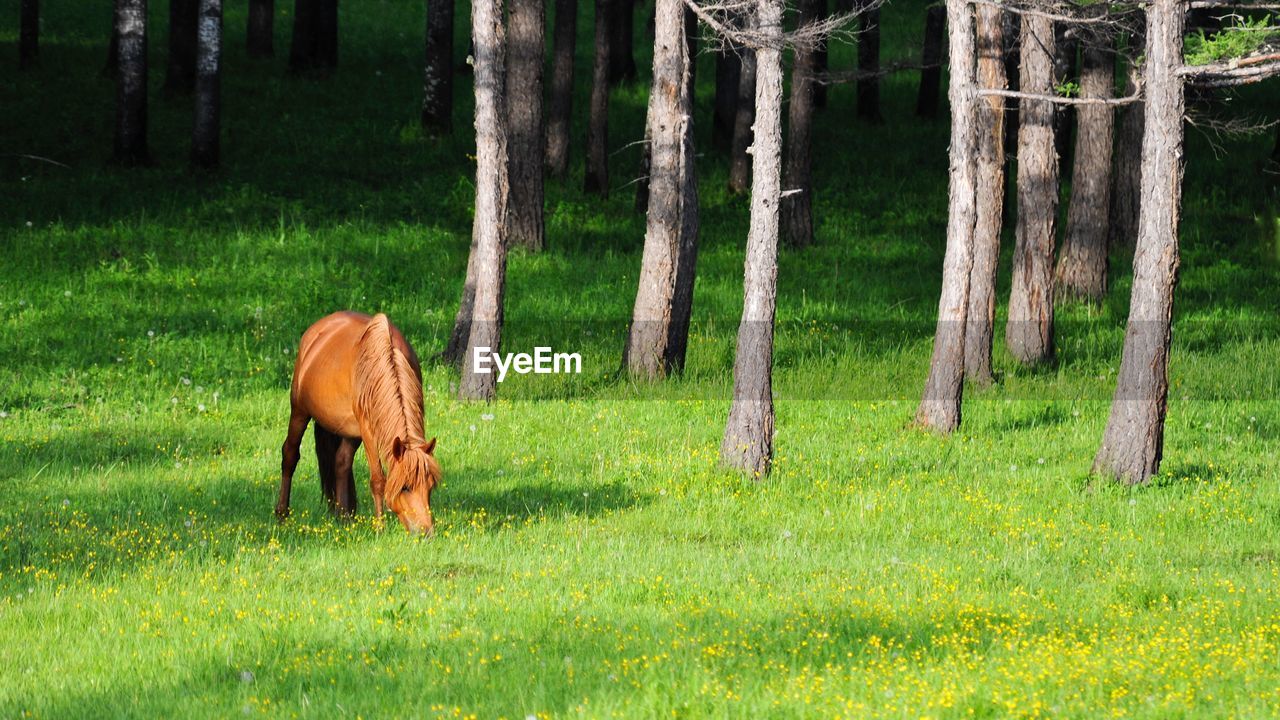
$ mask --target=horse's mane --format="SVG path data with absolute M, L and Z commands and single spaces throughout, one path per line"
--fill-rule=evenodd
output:
M 371 319 L 359 340 L 353 378 L 354 400 L 378 445 L 378 450 L 385 460 L 390 457 L 395 439 L 399 438 L 408 447 L 424 443 L 422 391 L 421 382 L 410 361 L 394 344 L 389 321 L 385 314 L 379 313 Z M 421 473 L 412 472 L 410 482 L 416 482 Z M 406 453 L 406 457 L 420 453 Z

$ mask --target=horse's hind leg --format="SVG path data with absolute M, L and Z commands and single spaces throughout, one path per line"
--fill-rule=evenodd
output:
M 335 461 L 342 439 L 337 435 L 330 432 L 317 424 L 315 431 L 315 445 L 322 490 L 328 504 L 329 510 L 332 514 L 339 514 L 339 509 L 336 496 L 336 484 Z
M 282 460 L 281 482 L 278 501 L 275 508 L 275 513 L 280 522 L 288 517 L 290 501 L 292 479 L 300 458 L 300 444 L 310 418 L 293 407 L 291 414 L 286 438 L 281 448 Z
M 335 472 L 337 503 L 340 513 L 347 516 L 352 516 L 356 513 L 357 501 L 353 471 L 354 458 L 361 441 L 357 439 L 342 438 L 335 456 Z

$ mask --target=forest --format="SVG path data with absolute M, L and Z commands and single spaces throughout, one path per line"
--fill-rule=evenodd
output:
M 447 717 L 1260 718 L 1280 716 L 1280 113 L 1280 28 L 1271 5 L 1214 0 L 1096 3 L 1041 0 L 201 0 L 0 0 L 0 656 L 0 717 Z M 337 326 L 354 339 L 352 368 L 322 363 Z M 360 427 L 342 430 L 317 398 L 332 396 Z M 369 396 L 393 394 L 395 419 Z

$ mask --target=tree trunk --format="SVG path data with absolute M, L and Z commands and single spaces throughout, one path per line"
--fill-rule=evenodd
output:
M 545 162 L 548 172 L 555 177 L 563 177 L 567 171 L 570 152 L 569 142 L 572 120 L 572 105 L 578 5 L 577 0 L 556 0 L 553 37 L 554 44 L 551 77 L 551 86 L 548 113 L 546 154 Z
M 757 70 L 756 50 L 742 49 L 741 54 L 739 80 L 739 92 L 736 106 L 731 147 L 731 160 L 729 178 L 729 188 L 732 193 L 739 194 L 746 191 L 751 183 L 751 170 L 753 162 L 748 150 L 752 145 L 756 108 L 755 104 L 758 93 L 756 76 Z M 752 21 L 750 17 L 743 17 L 743 27 L 749 27 Z
M 939 101 L 942 59 L 942 44 L 945 31 L 947 12 L 943 6 L 933 5 L 927 9 L 922 55 L 922 67 L 916 110 L 918 116 L 930 119 L 937 118 Z
M 781 222 L 788 244 L 793 247 L 805 247 L 813 243 L 811 143 L 815 83 L 812 76 L 816 68 L 816 48 L 801 45 L 795 49 L 788 123 L 789 138 L 786 144 L 786 155 L 784 171 L 784 189 L 788 194 L 781 200 Z M 799 9 L 798 29 L 802 29 L 822 19 L 824 0 L 803 0 Z
M 488 352 L 499 352 L 502 326 L 506 255 L 506 245 L 504 236 L 507 185 L 506 97 L 504 76 L 506 43 L 501 0 L 472 0 L 472 34 L 475 43 L 474 60 L 476 154 L 476 194 L 472 254 L 469 264 L 474 263 L 474 304 L 466 349 L 463 357 L 459 394 L 459 399 L 492 401 L 496 393 L 496 374 L 476 372 L 476 358 L 480 348 L 489 348 Z
M 992 356 L 996 280 L 1003 222 L 1005 185 L 1004 120 L 1004 98 L 989 95 L 978 102 L 977 111 L 976 198 L 973 261 L 971 272 L 965 334 L 965 377 L 979 384 L 993 383 Z M 993 5 L 979 5 L 976 10 L 978 83 L 986 89 L 1005 89 L 1007 84 L 1004 60 L 1003 12 Z
M 220 83 L 222 36 L 222 0 L 199 0 L 196 93 L 191 162 L 198 168 L 213 168 L 218 166 L 220 155 Z
M 21 0 L 20 15 L 19 48 L 19 69 L 26 69 L 34 66 L 38 60 L 39 50 L 39 0 Z
M 1073 82 L 1078 79 L 1079 29 L 1064 23 L 1056 23 L 1054 27 L 1055 42 L 1053 77 L 1054 86 Z M 1055 150 L 1061 167 L 1066 167 L 1069 161 L 1072 144 L 1072 131 L 1076 115 L 1075 107 L 1068 105 L 1056 105 L 1055 109 L 1054 124 Z
M 1007 11 L 1004 15 L 1003 27 L 1005 42 L 1005 70 L 1008 88 L 1014 91 L 1021 91 L 1020 68 L 1021 42 L 1021 14 Z M 1006 102 L 1005 121 L 1005 152 L 1011 163 L 1016 160 L 1018 134 L 1020 125 L 1019 118 L 1020 102 L 1018 98 L 1008 98 Z M 1016 209 L 1016 202 L 1006 202 L 1006 213 L 1012 216 Z
M 473 235 L 469 250 L 464 282 L 459 307 L 452 330 L 445 348 L 441 354 L 441 361 L 457 368 L 461 368 L 470 334 L 475 305 L 477 242 L 473 224 Z
M 320 0 L 295 0 L 289 66 L 291 72 L 303 72 L 314 68 L 317 63 L 317 26 Z
M 103 77 L 115 79 L 117 73 L 119 50 L 118 45 L 119 39 L 115 29 L 114 11 L 113 13 L 112 28 L 109 42 L 107 59 L 101 73 Z
M 720 454 L 723 463 L 761 478 L 769 472 L 772 459 L 775 420 L 771 380 L 775 314 L 782 140 L 781 121 L 782 87 L 781 39 L 783 15 L 783 0 L 758 0 L 757 26 L 768 40 L 755 51 L 756 107 L 750 218 L 744 273 L 744 306 L 738 334 L 734 372 L 734 392 Z
M 858 68 L 861 73 L 872 73 L 857 80 L 857 117 L 876 123 L 884 121 L 880 109 L 880 78 L 876 75 L 880 69 L 880 7 L 871 0 L 857 0 L 856 4 L 860 11 L 858 18 L 860 30 L 858 34 Z
M 1138 101 L 1122 108 L 1114 152 L 1108 242 L 1109 247 L 1133 247 L 1138 234 L 1142 165 L 1142 145 L 1144 133 L 1145 111 L 1144 102 Z M 1138 67 L 1129 67 L 1125 95 L 1133 95 L 1138 87 Z M 1145 34 L 1136 32 L 1129 40 L 1130 56 L 1135 55 L 1138 48 L 1145 44 Z
M 198 0 L 169 0 L 168 56 L 166 78 L 163 90 L 167 94 L 187 94 L 193 91 L 195 82 L 196 66 L 197 24 Z
M 1179 71 L 1183 58 L 1184 5 L 1177 0 L 1154 0 L 1147 8 L 1147 36 L 1144 68 L 1146 101 L 1139 227 L 1130 308 L 1121 364 L 1109 419 L 1092 470 L 1130 483 L 1143 483 L 1158 472 L 1161 459 L 1168 390 L 1168 366 L 1174 293 L 1179 262 L 1178 234 L 1184 161 L 1183 150 L 1185 100 Z
M 692 128 L 692 109 L 687 78 L 692 65 L 685 34 L 685 8 L 681 0 L 657 0 L 655 24 L 654 77 L 647 122 L 651 153 L 647 225 L 639 284 L 623 361 L 632 377 L 654 379 L 682 369 L 687 347 L 687 334 L 691 306 L 698 223 Z
M 973 9 L 967 0 L 946 0 L 950 48 L 949 97 L 951 108 L 951 135 L 949 149 L 949 205 L 946 246 L 938 319 L 929 373 L 922 400 L 915 416 L 917 425 L 947 434 L 959 426 L 965 367 L 965 333 L 970 277 L 972 272 L 976 215 L 977 97 Z
M 267 58 L 273 56 L 274 12 L 274 0 L 249 0 L 249 15 L 247 29 L 247 50 L 250 57 L 261 58 Z
M 818 43 L 814 52 L 814 74 L 816 78 L 811 87 L 814 109 L 820 109 L 827 107 L 828 89 L 826 82 L 820 81 L 829 69 L 829 37 L 823 37 Z M 817 9 L 820 19 L 830 18 L 830 3 L 826 0 L 814 0 L 817 4 Z
M 1053 260 L 1058 200 L 1058 166 L 1054 144 L 1054 108 L 1051 102 L 1023 98 L 1020 107 L 1017 166 L 1018 206 L 1017 233 L 1013 262 L 1013 277 L 1005 341 L 1012 354 L 1023 364 L 1030 365 L 1053 360 Z M 1054 38 L 1052 22 L 1042 16 L 1023 15 L 1020 84 L 1024 92 L 1046 95 L 1054 94 L 1053 78 Z
M 1078 128 L 1073 166 L 1072 191 L 1068 210 L 1066 232 L 1057 267 L 1055 294 L 1056 298 L 1098 303 L 1104 299 L 1107 285 L 1108 253 L 1107 241 L 1110 200 L 1110 180 L 1114 114 L 1112 107 L 1103 105 L 1084 105 L 1079 108 L 1077 115 Z M 1101 44 L 1104 38 L 1096 38 L 1083 48 L 1081 79 L 1081 96 L 1087 98 L 1110 98 L 1113 94 L 1115 55 Z
M 329 70 L 336 68 L 338 64 L 338 0 L 316 0 L 315 39 L 315 63 L 317 67 Z
M 428 135 L 446 135 L 452 132 L 453 95 L 454 0 L 426 0 L 426 46 L 423 80 L 423 98 L 420 121 L 423 129 Z
M 636 9 L 636 0 L 612 0 L 613 17 L 611 17 L 612 31 L 610 46 L 608 77 L 610 85 L 632 81 L 637 78 L 637 69 L 634 57 L 634 20 Z
M 117 48 L 116 77 L 116 114 L 114 152 L 115 161 L 128 165 L 146 164 L 149 160 L 147 137 L 148 114 L 147 109 L 147 0 L 115 0 L 115 32 Z
M 608 105 L 609 95 L 608 70 L 611 53 L 611 17 L 615 0 L 596 0 L 595 23 L 595 51 L 590 101 L 586 167 L 583 191 L 608 197 Z
M 507 241 L 510 246 L 518 245 L 532 251 L 540 251 L 544 248 L 543 123 L 542 110 L 545 39 L 545 16 L 543 0 L 511 0 L 508 6 L 507 90 L 509 174 L 509 202 L 507 212 Z

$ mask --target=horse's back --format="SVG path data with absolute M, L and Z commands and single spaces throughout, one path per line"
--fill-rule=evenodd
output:
M 372 317 L 355 311 L 339 311 L 318 320 L 303 333 L 295 366 L 290 400 L 295 409 L 301 410 L 332 432 L 351 438 L 360 438 L 360 429 L 355 413 L 352 387 L 353 373 L 359 351 L 359 342 Z M 389 323 L 394 345 L 404 353 L 420 378 L 420 369 L 417 357 L 398 329 Z

